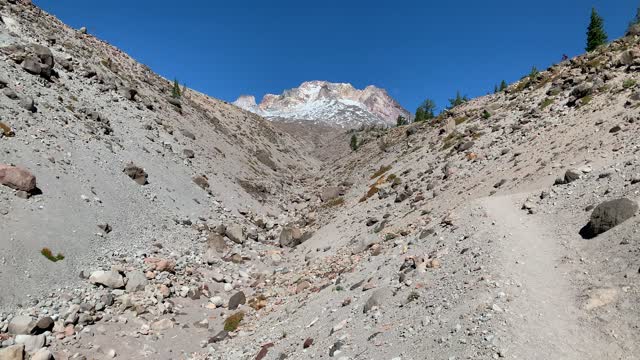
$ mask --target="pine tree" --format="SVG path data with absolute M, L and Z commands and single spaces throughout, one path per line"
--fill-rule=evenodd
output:
M 456 96 L 454 99 L 449 99 L 450 105 L 450 109 L 462 104 L 463 104 L 468 101 L 469 101 L 469 99 L 466 95 L 464 96 L 461 95 L 460 91 L 457 91 Z
M 175 79 L 174 82 L 172 92 L 172 97 L 175 98 L 179 98 L 181 97 L 181 93 L 179 84 L 177 79 Z
M 494 88 L 493 93 L 496 94 L 499 92 L 498 86 L 496 85 L 494 85 Z
M 506 90 L 508 86 L 508 85 L 505 80 L 501 80 L 503 81 L 501 82 L 499 90 L 502 91 Z
M 607 40 L 607 35 L 604 29 L 604 22 L 603 18 L 599 16 L 594 7 L 592 9 L 590 23 L 588 27 L 587 34 L 587 42 L 586 51 L 590 52 L 596 49 L 600 46 L 606 44 Z
M 432 119 L 436 116 L 435 115 L 436 105 L 434 101 L 430 99 L 427 99 L 417 108 L 416 113 L 415 121 L 420 122 Z
M 350 146 L 353 151 L 356 151 L 358 148 L 358 140 L 356 135 L 354 134 L 353 134 L 350 141 Z

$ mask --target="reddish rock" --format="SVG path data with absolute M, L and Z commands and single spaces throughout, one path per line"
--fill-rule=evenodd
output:
M 26 170 L 21 168 L 8 165 L 0 164 L 0 184 L 7 186 L 20 191 L 31 192 L 36 188 L 36 177 Z
M 158 258 L 153 258 L 149 257 L 151 258 L 146 258 L 145 257 L 144 262 L 153 266 L 153 270 L 161 272 L 165 271 L 168 272 L 174 272 L 175 270 L 175 262 L 171 260 Z

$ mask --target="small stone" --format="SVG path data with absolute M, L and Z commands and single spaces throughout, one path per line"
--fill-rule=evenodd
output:
M 239 291 L 231 297 L 228 304 L 228 308 L 229 310 L 233 310 L 237 309 L 240 305 L 244 305 L 246 302 L 246 297 L 244 293 L 245 292 Z

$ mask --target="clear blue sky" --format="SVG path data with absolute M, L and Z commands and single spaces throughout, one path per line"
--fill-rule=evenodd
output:
M 470 97 L 483 95 L 502 79 L 512 82 L 529 72 L 533 64 L 542 70 L 560 59 L 563 53 L 573 57 L 583 51 L 591 6 L 595 6 L 603 17 L 610 40 L 621 36 L 639 4 L 634 0 L 539 0 L 535 1 L 505 0 L 412 1 L 396 0 L 321 0 L 311 1 L 289 0 L 256 1 L 252 0 L 118 0 L 98 1 L 76 0 L 36 0 L 35 3 L 73 27 L 86 26 L 91 33 L 113 44 L 169 79 L 177 78 L 191 87 L 217 98 L 232 101 L 240 94 L 254 94 L 259 102 L 264 93 L 279 93 L 306 80 L 327 80 L 335 82 L 349 82 L 360 88 L 372 84 L 384 88 L 411 112 L 428 96 L 442 108 L 458 89 Z

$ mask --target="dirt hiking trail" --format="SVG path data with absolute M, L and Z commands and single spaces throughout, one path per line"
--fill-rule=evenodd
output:
M 582 310 L 577 306 L 577 297 L 565 270 L 558 266 L 560 259 L 566 251 L 552 231 L 543 224 L 538 223 L 535 218 L 520 210 L 519 195 L 494 197 L 483 200 L 483 206 L 494 226 L 503 248 L 502 274 L 512 287 L 511 294 L 514 298 L 505 310 L 513 338 L 509 347 L 510 357 L 521 359 L 596 359 L 613 358 L 607 352 L 608 344 L 602 338 L 596 329 L 581 323 Z

